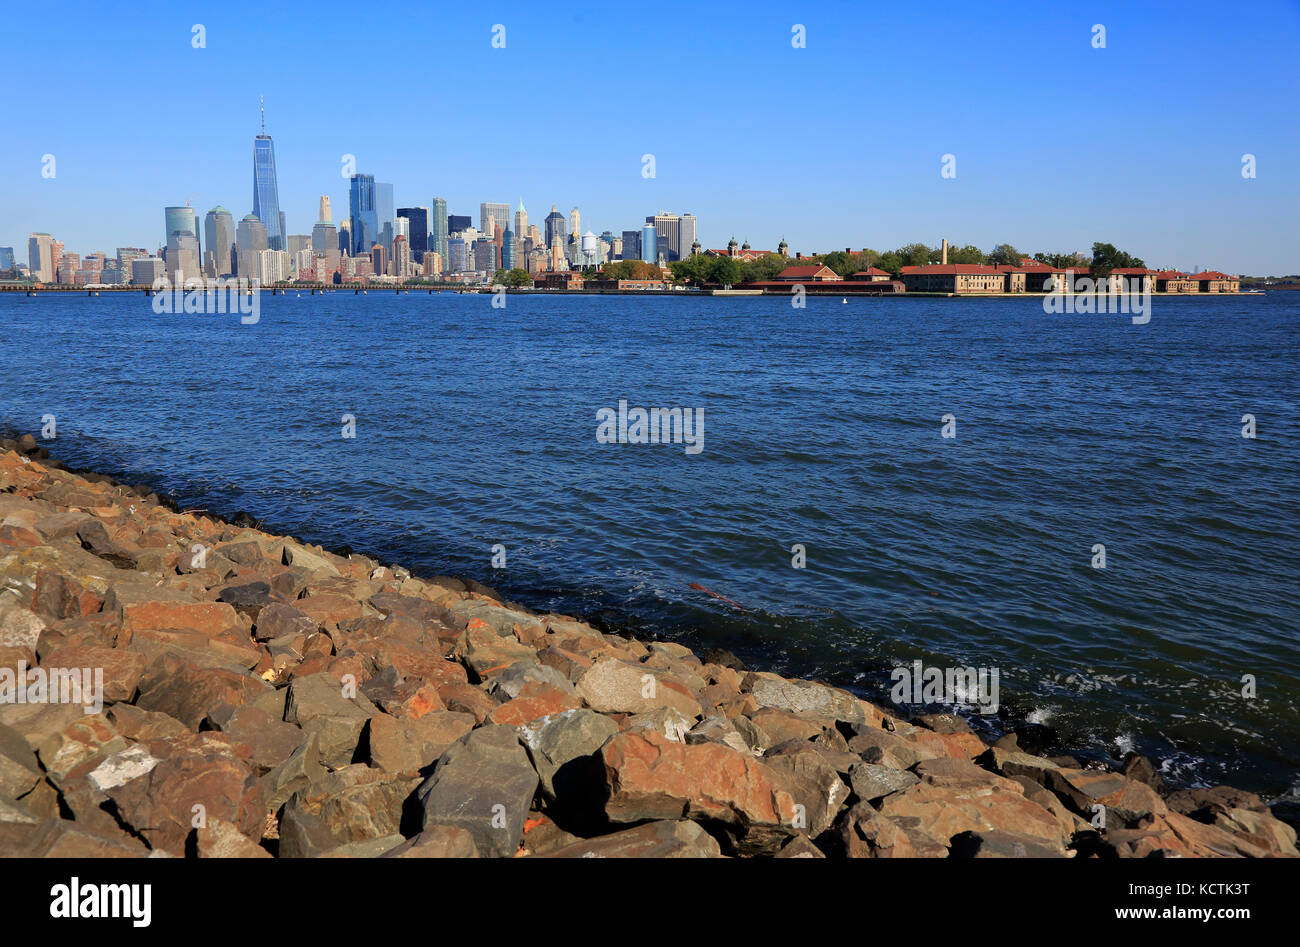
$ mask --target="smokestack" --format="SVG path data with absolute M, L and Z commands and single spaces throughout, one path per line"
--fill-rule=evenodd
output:
M 941 263 L 946 265 L 947 261 L 947 242 L 945 237 L 941 244 Z

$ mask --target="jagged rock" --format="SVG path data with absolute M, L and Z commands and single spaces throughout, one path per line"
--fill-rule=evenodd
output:
M 782 777 L 782 786 L 792 797 L 797 807 L 794 827 L 816 837 L 831 826 L 850 792 L 835 770 L 811 744 L 784 744 L 764 756 L 764 762 Z
M 562 690 L 546 684 L 529 683 L 519 695 L 494 708 L 487 718 L 490 723 L 514 726 L 520 726 L 541 718 L 579 707 L 581 703 L 571 690 Z
M 956 834 L 950 841 L 950 850 L 954 858 L 1062 858 L 1067 857 L 1064 851 L 1056 847 L 1044 844 L 1036 838 L 1003 831 L 969 831 Z
M 271 858 L 270 853 L 252 839 L 245 835 L 234 825 L 221 819 L 208 819 L 205 827 L 196 830 L 197 851 L 199 858 Z
M 657 821 L 597 838 L 583 840 L 539 857 L 550 858 L 709 858 L 722 857 L 718 842 L 694 821 L 674 821 Z
M 0 725 L 0 800 L 15 800 L 29 793 L 43 777 L 36 755 L 20 733 L 4 725 Z
M 908 771 L 878 764 L 861 762 L 854 766 L 849 775 L 852 791 L 862 802 L 870 802 L 898 791 L 904 790 L 918 782 L 918 777 Z
M 825 859 L 825 855 L 807 836 L 799 835 L 789 841 L 774 857 L 782 859 L 797 858 L 804 858 Z
M 685 742 L 693 745 L 703 743 L 720 743 L 740 752 L 750 754 L 755 753 L 755 747 L 732 721 L 721 715 L 715 714 L 704 718 L 686 733 Z
M 749 672 L 743 678 L 741 691 L 751 693 L 760 706 L 782 710 L 805 717 L 815 717 L 831 721 L 843 721 L 847 723 L 866 723 L 866 714 L 858 699 L 846 691 L 806 681 L 788 680 L 778 675 L 764 672 Z
M 203 668 L 174 657 L 168 656 L 160 659 L 146 669 L 139 686 L 140 694 L 135 705 L 141 709 L 163 713 L 180 721 L 195 731 L 210 708 L 224 703 L 237 706 L 252 702 L 258 697 L 272 689 L 264 682 L 247 674 L 220 668 Z
M 600 712 L 646 713 L 659 707 L 672 707 L 690 720 L 702 714 L 699 703 L 685 686 L 662 672 L 640 665 L 633 665 L 611 658 L 600 658 L 580 679 L 577 686 L 578 693 L 589 707 Z
M 47 821 L 32 837 L 24 856 L 32 858 L 87 859 L 133 857 L 145 857 L 150 852 L 142 843 L 121 831 L 99 831 L 77 823 L 56 819 Z
M 49 668 L 74 669 L 91 668 L 98 672 L 102 669 L 103 699 L 111 702 L 130 701 L 135 695 L 148 661 L 143 655 L 122 649 L 91 646 L 64 646 L 42 656 L 42 666 Z
M 599 806 L 599 793 L 603 791 L 603 765 L 596 753 L 618 730 L 617 724 L 610 718 L 586 709 L 573 709 L 531 721 L 517 729 L 539 778 L 543 795 L 548 799 L 572 806 L 582 801 Z
M 424 830 L 402 844 L 389 850 L 380 856 L 384 858 L 478 858 L 479 854 L 472 834 L 464 828 L 448 825 L 435 825 Z
M 652 730 L 618 733 L 601 750 L 609 793 L 604 811 L 612 822 L 686 818 L 726 824 L 735 832 L 735 844 L 749 851 L 775 851 L 794 830 L 795 801 L 775 771 L 753 757 L 718 744 L 689 745 L 670 741 Z
M 450 825 L 463 827 L 472 834 L 480 854 L 486 857 L 514 857 L 523 834 L 523 824 L 540 781 L 514 728 L 489 724 L 477 728 L 448 750 L 439 761 L 432 775 L 420 786 L 417 795 L 423 810 L 423 826 Z
M 281 846 L 283 850 L 286 830 L 305 814 L 314 818 L 332 841 L 325 850 L 352 843 L 399 835 L 404 802 L 420 781 L 415 778 L 394 777 L 362 766 L 350 766 L 295 793 L 285 805 L 281 821 Z M 314 827 L 306 836 L 315 844 L 320 838 Z M 292 840 L 286 856 L 311 854 L 305 851 L 295 853 Z M 297 839 L 297 835 L 291 831 L 290 838 Z
M 310 786 L 324 777 L 326 771 L 320 762 L 319 739 L 315 734 L 308 734 L 306 742 L 282 763 L 261 777 L 259 783 L 266 806 L 270 810 L 276 810 L 296 792 Z
M 405 719 L 379 714 L 370 717 L 366 735 L 368 742 L 370 762 L 389 773 L 414 773 L 430 767 L 453 745 L 472 730 L 476 722 L 471 714 L 444 711 L 435 711 L 414 719 Z
M 225 735 L 233 741 L 247 744 L 251 752 L 249 759 L 256 772 L 262 774 L 281 764 L 306 742 L 309 735 L 299 728 L 276 717 L 257 707 L 247 706 L 239 707 L 223 704 L 210 711 L 204 721 L 204 725 Z

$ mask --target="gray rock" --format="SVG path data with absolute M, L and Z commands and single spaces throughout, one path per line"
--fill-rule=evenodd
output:
M 908 771 L 878 764 L 862 762 L 854 766 L 849 774 L 851 786 L 855 795 L 863 802 L 870 802 L 896 791 L 903 790 L 919 782 L 918 777 Z

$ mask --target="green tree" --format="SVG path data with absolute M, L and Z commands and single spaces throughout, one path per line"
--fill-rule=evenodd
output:
M 1025 255 L 1009 244 L 998 244 L 987 254 L 987 262 L 991 265 L 1018 265 Z
M 1145 268 L 1145 264 L 1142 260 L 1123 251 L 1108 243 L 1095 242 L 1092 246 L 1093 255 L 1091 265 L 1091 274 L 1094 278 L 1108 276 L 1114 269 L 1125 268 Z
M 717 257 L 710 273 L 710 281 L 722 286 L 734 285 L 740 283 L 741 267 L 737 260 L 729 256 Z

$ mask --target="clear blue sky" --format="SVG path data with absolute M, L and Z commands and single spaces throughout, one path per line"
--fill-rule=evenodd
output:
M 199 215 L 220 202 L 239 217 L 251 211 L 251 156 L 259 93 L 267 99 L 267 130 L 275 139 L 281 202 L 291 233 L 310 233 L 319 194 L 330 194 L 336 221 L 347 212 L 341 156 L 354 153 L 359 170 L 394 184 L 397 205 L 427 205 L 435 194 L 447 198 L 451 212 L 477 216 L 480 201 L 525 201 L 531 221 L 579 206 L 584 229 L 621 231 L 659 210 L 695 213 L 704 246 L 724 246 L 730 236 L 772 249 L 784 234 L 793 250 L 888 249 L 913 240 L 1065 252 L 1105 239 L 1157 265 L 1277 274 L 1300 272 L 1296 217 L 1300 206 L 1300 3 L 1126 3 L 700 3 L 292 4 L 229 2 L 9 4 L 0 41 L 9 107 L 0 159 L 0 240 L 25 260 L 27 233 L 48 230 L 75 252 L 161 244 L 164 206 L 192 200 Z M 1240 175 L 1245 152 L 1257 155 L 1257 179 Z M 943 154 L 956 155 L 956 179 L 939 175 Z M 644 153 L 656 155 L 657 178 L 640 176 Z M 806 26 L 807 48 L 791 48 L 794 23 Z M 44 154 L 56 156 L 56 178 L 40 177 Z M 490 46 L 495 23 L 506 25 L 506 48 Z M 1106 26 L 1106 49 L 1092 48 L 1092 26 Z M 190 45 L 195 23 L 206 27 L 206 49 Z

